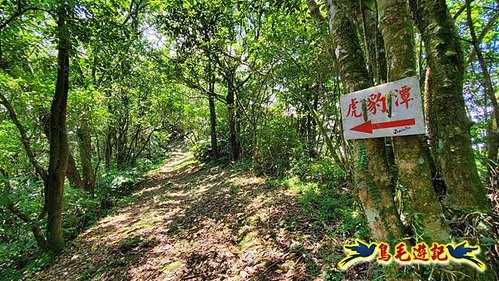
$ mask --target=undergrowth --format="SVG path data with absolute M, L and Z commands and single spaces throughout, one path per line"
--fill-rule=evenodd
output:
M 66 184 L 63 200 L 63 224 L 64 236 L 67 243 L 74 239 L 77 235 L 94 224 L 98 220 L 131 200 L 130 195 L 147 172 L 157 167 L 164 162 L 165 157 L 152 160 L 142 159 L 137 161 L 137 166 L 120 170 L 116 169 L 111 169 L 99 175 L 96 184 L 95 193 L 91 194 L 81 189 L 73 189 Z M 0 219 L 2 223 L 0 227 L 0 280 L 17 280 L 27 273 L 38 271 L 53 263 L 55 259 L 53 255 L 39 250 L 31 232 L 29 225 L 23 222 L 16 217 L 11 215 L 9 210 L 0 205 Z M 34 217 L 42 202 L 42 197 L 32 191 L 40 186 L 32 179 L 10 179 L 13 186 L 13 197 L 19 209 Z M 41 220 L 39 224 L 43 230 L 46 221 Z
M 319 252 L 319 257 L 323 262 L 319 274 L 326 280 L 342 280 L 347 274 L 336 269 L 336 263 L 343 258 L 343 251 L 341 243 L 354 238 L 369 239 L 370 235 L 369 228 L 352 192 L 346 189 L 346 176 L 343 170 L 329 158 L 312 159 L 306 158 L 300 160 L 287 172 L 286 176 L 277 180 L 290 192 L 297 194 L 297 201 L 305 211 L 310 214 L 311 227 L 324 233 L 324 244 Z M 370 277 L 381 276 L 382 272 L 375 271 Z

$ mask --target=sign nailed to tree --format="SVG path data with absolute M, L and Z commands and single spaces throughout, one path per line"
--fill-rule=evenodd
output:
M 370 88 L 348 94 L 341 97 L 340 101 L 344 132 L 345 139 L 360 139 L 421 134 L 425 134 L 424 118 L 422 108 L 422 103 L 419 82 L 416 77 L 411 77 Z

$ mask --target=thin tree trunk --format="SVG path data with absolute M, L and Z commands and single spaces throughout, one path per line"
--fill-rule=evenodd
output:
M 489 161 L 488 166 L 489 174 L 497 165 L 497 160 L 499 145 L 499 132 L 497 126 L 499 123 L 499 114 L 498 110 L 499 108 L 490 74 L 482 52 L 480 48 L 473 21 L 471 11 L 471 0 L 466 0 L 467 21 L 469 28 L 474 50 L 476 54 L 482 73 L 482 83 L 484 87 L 485 94 L 491 102 L 492 108 L 491 120 L 487 132 L 487 156 Z
M 19 120 L 15 111 L 12 105 L 2 93 L 0 93 L 0 102 L 6 109 L 8 113 L 10 118 L 18 130 L 20 135 L 20 139 L 27 156 L 35 170 L 37 175 L 41 178 L 45 186 L 47 182 L 47 173 L 43 167 L 40 164 L 36 158 L 36 156 L 31 147 L 30 139 L 28 137 L 26 130 Z
M 112 157 L 113 147 L 112 138 L 113 134 L 113 130 L 110 125 L 109 128 L 109 130 L 106 136 L 104 151 L 104 164 L 106 169 L 110 169 L 111 167 Z
M 379 139 L 356 140 L 352 142 L 354 149 L 356 184 L 357 193 L 362 204 L 369 225 L 375 241 L 388 241 L 392 242 L 403 237 L 404 229 L 397 213 L 393 198 L 394 194 L 394 188 L 386 158 L 384 140 Z M 347 91 L 351 92 L 372 86 L 372 81 L 369 77 L 359 42 L 356 35 L 354 26 L 347 16 L 345 12 L 340 10 L 334 0 L 328 0 L 330 29 L 336 45 L 335 50 L 339 68 L 339 72 Z
M 245 156 L 244 155 L 245 151 L 244 151 L 242 146 L 241 145 L 241 138 L 240 140 L 241 132 L 241 110 L 240 101 L 236 100 L 235 105 L 235 123 L 236 143 L 236 148 L 238 152 L 237 155 L 237 159 L 238 159 Z M 237 100 L 237 96 L 236 94 L 236 98 Z
M 415 19 L 425 44 L 428 58 L 428 64 L 432 72 L 432 93 L 433 109 L 430 116 L 430 125 L 435 131 L 436 142 L 433 151 L 437 158 L 436 163 L 440 169 L 447 188 L 443 204 L 448 209 L 465 213 L 478 210 L 482 211 L 490 209 L 487 201 L 485 188 L 480 180 L 476 166 L 469 131 L 471 123 L 466 114 L 464 97 L 462 93 L 463 89 L 464 63 L 462 50 L 456 34 L 454 23 L 447 9 L 445 0 L 410 0 Z
M 88 125 L 88 117 L 85 113 L 80 120 L 80 127 L 77 134 L 78 135 L 79 143 L 80 158 L 82 167 L 83 183 L 84 190 L 92 193 L 94 192 L 95 178 L 94 172 L 92 164 L 92 149 L 90 129 Z
M 399 183 L 404 187 L 403 194 L 405 199 L 403 203 L 406 214 L 410 224 L 415 228 L 413 233 L 420 233 L 426 242 L 443 242 L 449 240 L 450 228 L 445 224 L 442 208 L 439 202 L 433 186 L 429 159 L 425 149 L 427 145 L 423 136 L 393 137 L 393 147 L 399 175 Z M 388 80 L 393 81 L 412 76 L 416 73 L 415 39 L 408 5 L 405 0 L 377 0 L 379 10 L 381 31 L 383 35 L 388 64 Z
M 215 101 L 215 83 L 214 78 L 212 73 L 211 75 L 211 68 L 208 70 L 210 71 L 209 86 L 209 94 L 208 98 L 209 102 L 210 118 L 210 133 L 211 141 L 212 157 L 215 159 L 219 158 L 218 157 L 218 146 L 217 133 L 216 129 L 217 125 L 216 106 Z
M 355 21 L 355 23 L 358 27 L 360 35 L 363 40 L 366 57 L 369 68 L 369 74 L 374 80 L 374 84 L 383 84 L 386 80 L 386 65 L 385 54 L 382 35 L 378 28 L 377 11 L 375 0 L 355 0 L 351 1 L 344 1 L 349 7 L 350 14 Z
M 12 201 L 10 197 L 11 187 L 9 177 L 9 175 L 6 170 L 0 167 L 0 173 L 6 178 L 4 183 L 6 191 L 4 198 L 7 202 L 7 207 L 11 212 L 25 223 L 29 225 L 39 248 L 45 251 L 46 247 L 46 240 L 44 235 L 42 231 L 38 225 L 27 215 L 19 210 L 16 204 Z
M 69 151 L 68 162 L 68 166 L 67 170 L 66 175 L 70 183 L 70 186 L 76 189 L 82 188 L 83 184 L 80 174 L 77 167 L 76 162 L 72 153 L 70 149 Z M 49 114 L 42 114 L 40 118 L 40 119 L 43 124 L 43 129 L 44 133 L 49 140 L 50 140 L 50 118 Z
M 69 50 L 70 46 L 69 37 L 69 31 L 67 27 L 68 7 L 67 3 L 61 2 L 59 7 L 57 24 L 58 40 L 58 68 L 56 88 L 51 107 L 50 126 L 50 153 L 48 175 L 47 199 L 48 201 L 47 242 L 47 248 L 54 252 L 59 252 L 64 247 L 64 241 L 62 229 L 62 200 L 64 188 L 64 181 L 68 164 L 68 159 L 69 153 L 66 126 L 66 118 L 67 102 L 69 86 Z
M 72 187 L 77 189 L 82 188 L 83 184 L 80 174 L 77 167 L 76 162 L 71 151 L 69 151 L 68 156 L 68 166 L 66 174 L 71 186 Z
M 238 160 L 239 156 L 239 151 L 237 143 L 236 120 L 235 95 L 235 91 L 232 79 L 233 79 L 232 75 L 228 80 L 228 92 L 226 98 L 228 113 L 229 137 L 229 160 L 234 161 Z

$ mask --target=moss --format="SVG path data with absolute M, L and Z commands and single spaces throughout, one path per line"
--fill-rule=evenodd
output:
M 447 187 L 447 193 L 443 202 L 448 208 L 462 213 L 472 211 L 487 211 L 490 207 L 486 198 L 485 188 L 479 177 L 474 158 L 469 131 L 469 121 L 466 114 L 464 98 L 462 94 L 463 90 L 464 66 L 463 52 L 455 30 L 455 25 L 444 0 L 433 1 L 421 0 L 414 8 L 417 23 L 427 50 L 428 58 L 428 64 L 432 72 L 432 84 L 431 91 L 432 103 L 429 117 L 430 127 L 435 128 L 432 132 L 438 140 L 437 148 L 433 151 Z
M 381 203 L 381 196 L 379 190 L 369 169 L 369 158 L 366 152 L 366 147 L 364 141 L 359 141 L 357 146 L 358 152 L 357 163 L 359 171 L 364 174 L 369 191 L 370 196 L 371 196 L 374 203 Z
M 403 210 L 414 232 L 418 235 L 425 233 L 439 241 L 448 239 L 450 230 L 443 220 L 442 209 L 433 187 L 430 163 L 426 157 L 426 143 L 421 136 L 406 136 L 402 137 L 393 137 L 393 144 L 396 163 L 399 169 L 399 182 L 406 187 L 402 194 Z M 380 24 L 387 53 L 389 80 L 393 81 L 412 76 L 416 73 L 416 64 L 414 32 L 407 2 L 403 0 L 379 0 L 378 4 L 380 16 Z
M 355 159 L 355 173 L 357 192 L 366 214 L 370 228 L 375 239 L 384 241 L 389 236 L 402 237 L 401 224 L 393 200 L 393 184 L 386 156 L 385 145 L 382 139 L 353 140 Z M 350 91 L 360 90 L 372 86 L 372 80 L 365 65 L 365 60 L 359 40 L 357 30 L 348 17 L 348 13 L 337 6 L 335 1 L 328 1 L 330 18 L 330 28 L 335 44 L 339 73 L 346 89 Z

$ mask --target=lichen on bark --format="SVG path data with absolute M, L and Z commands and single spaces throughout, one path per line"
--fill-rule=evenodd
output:
M 355 172 L 357 180 L 356 189 L 374 238 L 379 241 L 392 241 L 402 238 L 404 231 L 393 200 L 394 190 L 386 157 L 385 144 L 383 139 L 358 140 L 352 141 L 356 161 Z M 369 77 L 362 51 L 355 28 L 345 12 L 340 10 L 335 0 L 327 0 L 329 16 L 330 31 L 333 37 L 335 52 L 341 78 L 346 89 L 351 92 L 372 86 L 372 81 Z
M 435 147 L 431 148 L 436 158 L 436 162 L 441 172 L 447 188 L 443 203 L 446 208 L 454 212 L 465 213 L 472 211 L 486 211 L 490 209 L 486 196 L 485 188 L 479 177 L 474 157 L 469 130 L 471 124 L 466 114 L 463 92 L 464 63 L 463 54 L 455 29 L 455 25 L 444 0 L 431 1 L 427 0 L 410 0 L 411 7 L 416 23 L 424 41 L 429 65 L 431 72 L 432 85 L 431 89 L 432 107 L 429 117 L 430 126 L 435 135 Z
M 443 216 L 443 212 L 436 193 L 433 187 L 432 178 L 428 156 L 425 149 L 427 145 L 422 135 L 411 136 L 393 137 L 395 159 L 399 173 L 399 183 L 406 187 L 403 196 L 404 212 L 415 232 L 424 233 L 418 237 L 428 241 L 448 241 L 450 233 L 450 229 L 446 224 Z M 409 8 L 406 0 L 378 0 L 379 20 L 386 51 L 388 70 L 388 81 L 393 81 L 416 75 L 416 64 L 415 41 L 413 24 L 410 18 Z

